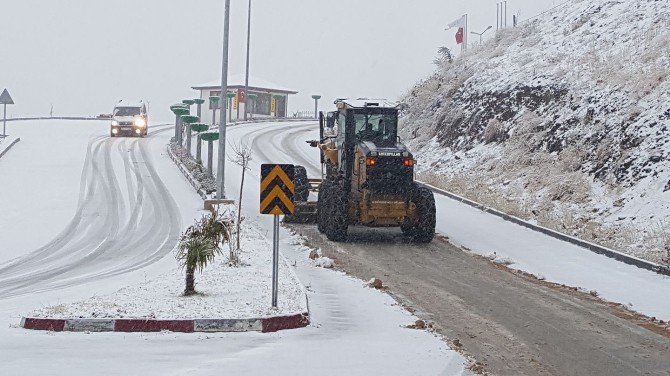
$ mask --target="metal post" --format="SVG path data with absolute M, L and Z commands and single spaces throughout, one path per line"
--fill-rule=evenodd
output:
M 465 18 L 465 22 L 464 39 L 464 43 L 466 51 L 468 48 L 468 43 L 469 39 L 468 32 L 469 34 L 468 21 L 468 16 L 466 13 Z
M 504 1 L 504 7 L 505 5 L 504 14 L 504 25 L 506 29 L 507 27 L 507 1 Z
M 500 11 L 499 12 L 500 4 L 498 3 L 496 3 L 496 30 L 499 30 L 500 16 L 499 17 Z
M 4 109 L 3 114 L 3 138 L 6 138 L 6 108 L 7 104 L 3 104 Z
M 315 99 L 315 107 L 314 114 L 315 118 L 318 118 L 318 99 Z
M 278 285 L 279 247 L 279 216 L 274 214 L 273 249 L 273 263 L 272 286 L 272 307 L 275 308 L 277 307 Z
M 177 125 L 176 123 L 177 133 L 177 137 L 176 141 L 179 147 L 182 147 L 182 127 L 183 121 L 182 123 L 181 115 L 179 115 L 177 119 Z
M 191 141 L 192 137 L 191 130 L 191 124 L 186 124 L 186 147 L 189 158 L 191 155 Z
M 216 113 L 217 107 L 218 106 L 214 105 L 212 111 L 212 126 L 216 126 Z
M 224 13 L 224 24 L 223 47 L 222 66 L 221 89 L 219 104 L 221 104 L 220 109 L 219 141 L 217 171 L 216 180 L 217 178 L 217 193 L 216 198 L 221 199 L 225 197 L 225 161 L 226 155 L 225 151 L 226 145 L 226 108 L 225 103 L 228 86 L 228 61 L 230 6 L 230 0 L 225 0 Z
M 207 171 L 208 171 L 211 176 L 213 172 L 213 141 L 208 141 L 208 150 Z
M 200 120 L 201 118 L 201 103 L 198 103 L 197 106 L 197 115 Z
M 249 78 L 250 46 L 250 34 L 251 12 L 251 0 L 248 0 L 248 16 L 247 39 L 246 62 L 245 86 L 244 97 L 245 95 L 244 111 L 244 120 L 247 121 L 247 116 L 248 110 L 247 106 L 249 98 L 248 97 Z
M 197 135 L 196 158 L 196 160 L 202 163 L 201 156 L 202 158 L 201 151 L 202 150 L 201 143 L 201 137 L 199 132 Z

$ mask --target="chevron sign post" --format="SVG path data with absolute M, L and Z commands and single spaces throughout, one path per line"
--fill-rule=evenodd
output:
M 277 307 L 278 277 L 279 253 L 279 215 L 293 214 L 294 210 L 294 204 L 293 200 L 294 190 L 294 166 L 283 164 L 261 164 L 261 181 L 260 210 L 261 214 L 270 214 L 274 215 L 273 245 L 273 264 L 272 287 L 272 307 Z

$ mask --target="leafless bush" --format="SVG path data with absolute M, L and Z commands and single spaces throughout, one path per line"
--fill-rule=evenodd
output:
M 236 231 L 236 250 L 233 252 L 231 247 L 230 263 L 234 264 L 239 264 L 240 239 L 242 218 L 242 211 L 243 191 L 246 171 L 249 170 L 249 164 L 252 158 L 252 151 L 251 146 L 247 143 L 240 141 L 239 143 L 230 145 L 233 154 L 229 158 L 231 161 L 241 167 L 242 171 L 239 195 L 237 212 Z

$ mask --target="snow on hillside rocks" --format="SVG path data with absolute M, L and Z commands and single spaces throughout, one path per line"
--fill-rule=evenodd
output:
M 667 262 L 670 255 L 670 2 L 649 0 L 577 0 L 518 27 L 498 32 L 493 39 L 467 52 L 451 63 L 445 58 L 437 60 L 438 69 L 433 75 L 418 84 L 403 97 L 402 134 L 410 142 L 420 163 L 421 177 L 471 198 L 568 233 L 599 242 L 656 261 Z

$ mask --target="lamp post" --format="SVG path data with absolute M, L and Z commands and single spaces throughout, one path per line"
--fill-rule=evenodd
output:
M 312 95 L 312 99 L 314 99 L 315 103 L 315 110 L 314 112 L 315 118 L 318 118 L 318 100 L 321 99 L 321 95 Z
M 492 29 L 492 26 L 488 26 L 483 32 L 479 33 L 472 31 L 471 30 L 471 34 L 474 34 L 479 36 L 480 38 L 480 46 L 482 43 L 482 38 L 484 34 L 485 33 L 489 30 Z
M 225 161 L 226 155 L 225 151 L 226 145 L 226 105 L 220 105 L 220 119 L 219 130 L 218 147 L 217 183 L 217 190 L 216 199 L 223 199 L 225 196 Z M 223 103 L 228 87 L 228 65 L 230 13 L 230 0 L 225 0 L 224 11 L 223 51 L 222 62 L 221 90 L 219 103 Z
M 248 0 L 248 6 L 247 39 L 246 62 L 245 84 L 244 95 L 245 99 L 244 108 L 244 120 L 246 121 L 248 112 L 247 108 L 249 96 L 248 94 L 249 80 L 249 72 L 250 50 L 250 41 L 251 7 L 251 0 Z
M 216 96 L 210 96 L 209 98 L 210 104 L 211 109 L 212 107 L 212 126 L 216 126 L 216 112 L 218 108 L 218 105 L 220 97 Z

